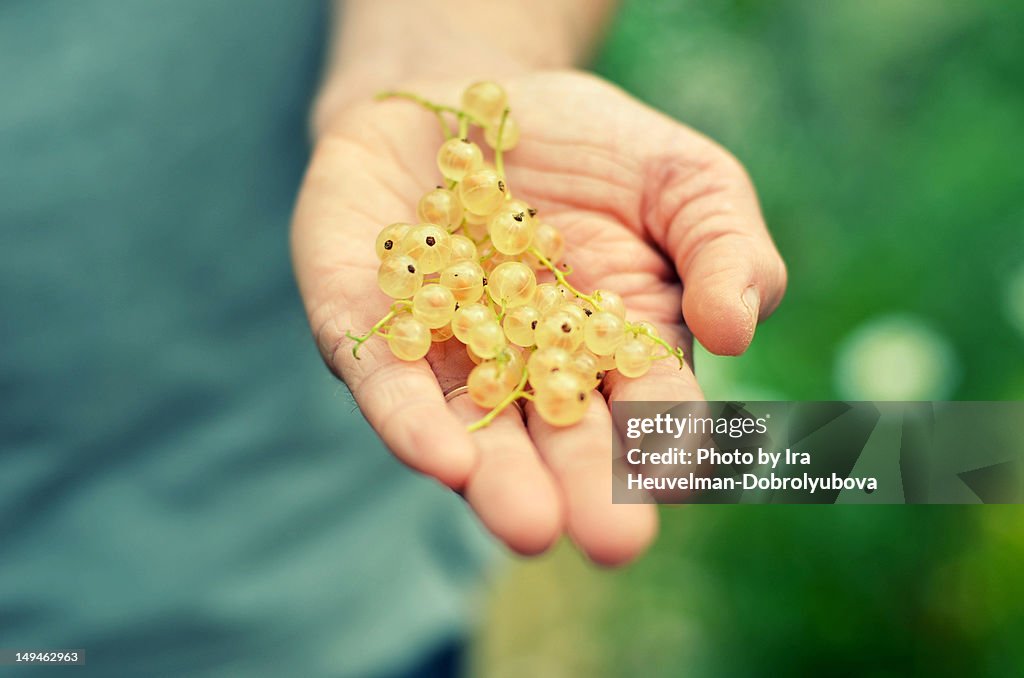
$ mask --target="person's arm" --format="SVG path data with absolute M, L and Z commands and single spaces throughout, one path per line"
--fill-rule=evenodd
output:
M 313 113 L 314 135 L 326 128 L 334 114 L 346 105 L 399 82 L 464 76 L 493 79 L 537 69 L 558 69 L 580 64 L 589 56 L 614 11 L 614 0 L 335 0 L 331 44 L 321 92 Z

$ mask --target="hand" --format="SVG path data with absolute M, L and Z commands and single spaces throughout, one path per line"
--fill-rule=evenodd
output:
M 369 340 L 355 360 L 345 331 L 361 333 L 387 312 L 390 301 L 377 289 L 374 238 L 382 226 L 397 221 L 414 221 L 418 197 L 442 181 L 433 160 L 442 139 L 436 118 L 410 101 L 392 100 L 347 106 L 324 126 L 301 191 L 292 231 L 294 263 L 313 331 L 326 363 L 348 386 L 365 416 L 400 460 L 462 494 L 489 530 L 520 554 L 541 553 L 565 531 L 592 560 L 605 564 L 623 564 L 643 551 L 656 533 L 657 516 L 653 505 L 612 505 L 611 420 L 606 400 L 698 400 L 704 398 L 691 369 L 680 369 L 676 360 L 660 360 L 644 378 L 628 379 L 611 372 L 583 422 L 561 430 L 545 423 L 527 407 L 527 423 L 510 407 L 491 426 L 470 435 L 464 427 L 485 413 L 465 395 L 446 403 L 442 393 L 465 383 L 471 364 L 461 343 L 435 344 L 425 360 L 409 363 L 393 358 L 384 340 Z M 753 188 L 739 163 L 710 140 L 645 106 L 598 78 L 575 72 L 546 72 L 504 80 L 521 133 L 521 143 L 504 157 L 507 176 L 512 193 L 539 208 L 539 216 L 564 232 L 573 284 L 581 290 L 610 289 L 623 295 L 631 319 L 653 321 L 666 339 L 692 353 L 690 329 L 711 352 L 733 355 L 746 350 L 757 322 L 773 311 L 785 290 L 786 270 L 765 228 Z M 455 104 L 468 81 L 407 83 L 402 88 L 438 102 Z

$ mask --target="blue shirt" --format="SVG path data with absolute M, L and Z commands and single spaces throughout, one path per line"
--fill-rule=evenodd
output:
M 315 352 L 290 271 L 286 226 L 306 158 L 306 113 L 316 85 L 327 22 L 322 3 L 261 0 L 9 0 L 0 4 L 0 489 L 0 647 L 85 648 L 88 663 L 74 675 L 359 675 L 403 667 L 447 638 L 463 633 L 467 592 L 488 546 L 460 499 L 399 466 L 364 423 L 344 388 L 331 379 Z

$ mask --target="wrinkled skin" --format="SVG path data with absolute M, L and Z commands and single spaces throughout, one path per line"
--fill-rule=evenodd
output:
M 582 423 L 561 430 L 545 423 L 527 407 L 527 422 L 511 407 L 486 429 L 468 435 L 464 427 L 485 413 L 465 395 L 446 403 L 442 393 L 464 383 L 472 365 L 458 341 L 434 345 L 426 360 L 407 363 L 394 359 L 382 338 L 368 341 L 354 360 L 346 330 L 362 333 L 387 311 L 390 301 L 377 289 L 374 237 L 386 223 L 415 220 L 415 206 L 421 194 L 441 182 L 434 155 L 442 139 L 435 116 L 407 100 L 356 103 L 333 115 L 320 136 L 295 211 L 292 236 L 294 263 L 314 335 L 327 365 L 349 386 L 360 408 L 394 454 L 411 467 L 461 493 L 489 530 L 516 552 L 530 555 L 544 551 L 565 531 L 594 562 L 611 565 L 626 563 L 644 550 L 657 532 L 654 506 L 611 504 L 611 423 L 607 400 L 695 400 L 703 397 L 692 371 L 673 360 L 659 361 L 643 379 L 629 379 L 611 373 Z M 653 321 L 665 337 L 691 355 L 693 333 L 711 352 L 741 354 L 752 338 L 756 321 L 773 311 L 785 289 L 785 269 L 764 225 L 753 189 L 741 165 L 717 145 L 595 77 L 573 72 L 531 74 L 504 82 L 521 132 L 520 144 L 504 158 L 508 182 L 513 194 L 538 208 L 540 218 L 563 230 L 573 282 L 581 291 L 604 287 L 622 294 L 632 319 Z M 418 82 L 400 87 L 435 101 L 455 104 L 466 82 Z

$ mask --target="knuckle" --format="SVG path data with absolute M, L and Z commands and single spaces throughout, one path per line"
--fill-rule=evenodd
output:
M 778 289 L 780 296 L 784 293 L 788 285 L 788 268 L 785 262 L 780 255 L 777 255 L 776 262 L 776 277 Z
M 717 143 L 711 142 L 708 151 L 708 163 L 709 169 L 743 186 L 753 186 L 748 170 L 745 166 L 733 153 Z

